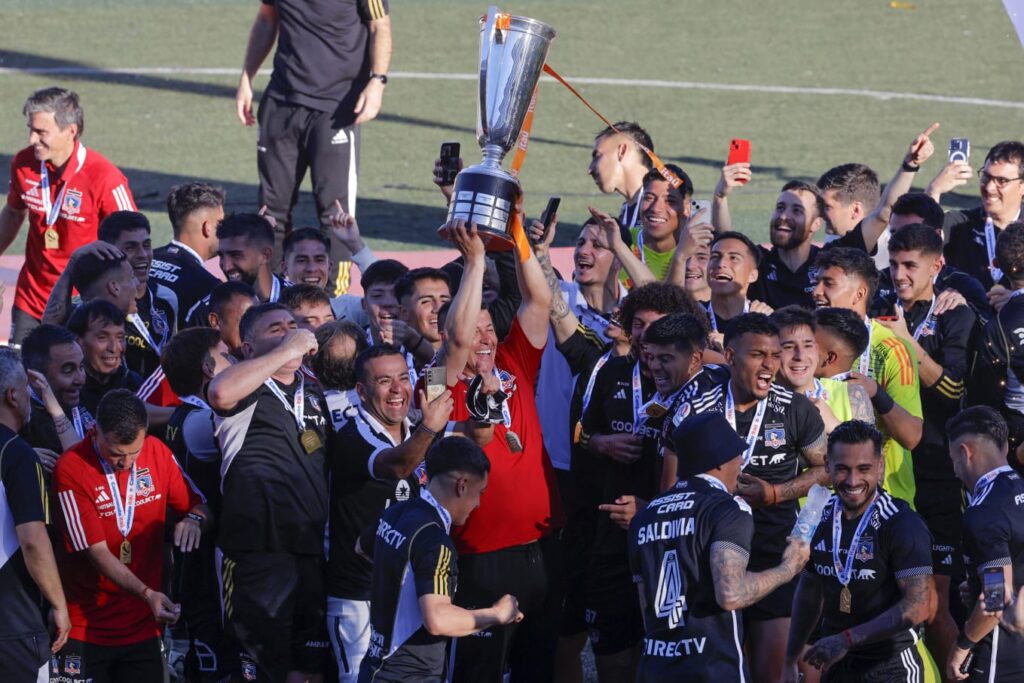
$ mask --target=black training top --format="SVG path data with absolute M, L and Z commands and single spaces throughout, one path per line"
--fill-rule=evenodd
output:
M 155 250 L 150 269 L 150 281 L 157 281 L 175 293 L 178 301 L 177 329 L 184 329 L 187 325 L 186 319 L 193 306 L 210 292 L 221 281 L 206 269 L 199 255 L 181 243 L 172 242 Z
M 943 229 L 948 237 L 944 249 L 944 254 L 948 265 L 958 269 L 977 279 L 987 292 L 996 284 L 992 278 L 985 237 L 986 214 L 981 206 L 972 209 L 948 211 L 945 215 Z M 998 284 L 1011 288 L 1005 274 Z M 1002 232 L 1001 228 L 993 225 L 995 239 Z
M 808 259 L 793 273 L 779 258 L 778 249 L 771 249 L 761 246 L 761 261 L 758 271 L 758 279 L 748 290 L 748 299 L 761 301 L 776 309 L 789 305 L 798 305 L 808 308 L 814 308 L 812 294 L 817 282 L 814 261 L 821 248 L 812 245 Z

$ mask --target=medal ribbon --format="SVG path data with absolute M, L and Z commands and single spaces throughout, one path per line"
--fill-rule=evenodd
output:
M 804 393 L 809 398 L 818 398 L 827 400 L 828 396 L 827 392 L 821 382 L 818 378 L 814 378 L 814 389 Z
M 750 462 L 757 439 L 766 410 L 767 404 L 767 398 L 761 399 L 758 403 L 754 417 L 747 435 L 745 439 L 747 443 L 747 448 L 743 455 L 742 466 L 744 470 Z M 727 386 L 727 390 L 725 404 L 725 416 L 731 427 L 735 430 L 737 429 L 735 402 L 730 382 Z
M 987 257 L 987 265 L 991 276 L 996 285 L 1002 279 L 1003 275 L 1002 270 L 992 265 L 995 255 L 996 238 L 994 225 L 991 217 L 986 217 L 984 229 L 986 251 Z
M 711 326 L 713 332 L 718 332 L 718 328 L 716 318 L 713 307 L 713 303 L 710 299 L 707 306 L 707 310 Z M 750 304 L 749 300 L 745 300 L 743 310 L 744 314 L 749 312 Z
M 288 400 L 283 392 L 272 378 L 268 378 L 264 383 L 270 390 L 281 402 L 289 413 L 291 413 L 295 418 L 300 432 L 304 431 L 305 427 L 304 422 L 304 380 L 301 375 L 297 375 L 299 384 L 295 392 L 293 402 L 293 406 L 289 406 Z
M 268 302 L 277 302 L 280 296 L 281 288 L 280 280 L 272 274 L 272 285 L 270 297 Z
M 581 416 L 586 413 L 593 391 L 598 373 L 603 366 L 610 358 L 612 354 L 611 349 L 598 359 L 588 379 L 582 400 L 582 405 Z
M 124 501 L 121 500 L 116 474 L 110 464 L 101 455 L 94 441 L 94 450 L 104 472 L 113 502 L 117 529 L 126 540 L 133 524 L 136 503 L 137 465 L 133 464 L 131 468 Z
M 914 340 L 918 340 L 924 328 L 927 324 L 929 320 L 933 318 L 933 314 L 936 304 L 936 297 L 933 295 L 930 306 L 926 315 L 922 322 L 917 325 L 912 335 Z M 897 302 L 896 305 L 900 312 L 902 317 L 906 318 L 906 313 L 901 303 Z
M 42 196 L 44 217 L 44 225 L 49 226 L 54 224 L 59 215 L 66 191 L 80 164 L 76 164 L 73 171 L 69 165 L 80 155 L 76 146 L 76 152 L 68 161 L 69 166 L 65 168 L 65 173 L 71 172 L 64 179 L 63 186 L 58 194 L 56 201 L 51 205 L 50 179 L 45 160 L 40 162 L 40 192 Z
M 868 334 L 868 342 L 866 347 L 859 360 L 859 373 L 867 377 L 871 376 L 870 360 L 871 356 L 872 323 L 868 318 L 865 323 Z
M 133 313 L 126 316 L 132 324 L 144 339 L 157 354 L 161 355 L 163 342 L 166 341 L 166 333 L 162 336 L 160 345 L 156 342 L 141 317 L 138 313 Z M 147 293 L 149 298 L 151 317 L 155 309 L 155 305 L 152 291 L 147 288 Z
M 72 423 L 76 433 L 80 439 L 84 439 L 85 434 L 79 406 L 75 406 L 72 410 Z
M 877 489 L 871 503 L 858 524 L 847 553 L 845 564 L 840 563 L 839 554 L 842 528 L 841 519 L 842 513 L 838 496 L 836 496 L 833 502 L 833 559 L 836 578 L 842 586 L 847 587 L 851 580 L 856 549 L 862 536 L 870 521 L 879 498 Z
M 975 501 L 980 500 L 990 487 L 996 478 L 1003 472 L 1013 472 L 1012 466 L 1004 465 L 981 476 L 976 483 L 973 493 L 970 496 L 970 501 L 969 506 L 973 506 Z
M 193 394 L 191 395 L 179 397 L 181 402 L 201 408 L 206 409 L 211 409 L 208 403 L 198 396 Z

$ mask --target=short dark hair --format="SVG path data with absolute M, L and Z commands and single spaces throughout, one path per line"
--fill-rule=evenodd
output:
M 351 320 L 330 321 L 317 329 L 315 333 L 318 345 L 317 352 L 310 361 L 310 366 L 323 388 L 345 391 L 353 388 L 356 382 L 355 367 L 355 357 L 369 346 L 365 331 Z M 334 338 L 341 336 L 347 337 L 353 341 L 356 355 L 343 361 L 329 356 L 328 350 Z
M 870 303 L 879 285 L 879 273 L 873 259 L 863 250 L 851 247 L 836 247 L 821 250 L 815 260 L 814 265 L 818 273 L 833 267 L 840 269 L 847 275 L 860 278 L 868 287 L 867 301 Z
M 219 240 L 243 237 L 254 243 L 264 246 L 273 246 L 275 241 L 272 227 L 266 218 L 256 213 L 230 213 L 218 224 L 216 233 Z
M 319 229 L 307 227 L 294 229 L 284 238 L 282 245 L 282 252 L 285 259 L 294 248 L 296 244 L 302 241 L 314 241 L 320 243 L 326 250 L 328 255 L 330 255 L 330 240 Z
M 620 121 L 611 126 L 607 126 L 595 136 L 595 141 L 616 133 L 620 133 L 630 138 L 633 142 L 654 152 L 654 144 L 650 136 L 645 129 L 641 127 L 638 123 L 629 121 Z M 648 168 L 653 168 L 653 163 L 646 153 L 641 149 L 637 149 L 644 165 Z
M 97 284 L 110 278 L 115 271 L 120 272 L 127 258 L 124 254 L 115 258 L 105 258 L 93 253 L 81 254 L 75 263 L 72 275 L 72 286 L 84 295 L 90 292 Z
M 999 266 L 1011 280 L 1018 282 L 1024 280 L 1024 222 L 1014 222 L 1006 226 L 998 236 L 996 242 L 995 255 Z
M 897 198 L 892 207 L 891 214 L 900 216 L 915 215 L 922 219 L 923 223 L 936 230 L 942 230 L 944 223 L 944 212 L 938 202 L 923 192 L 909 192 Z
M 26 101 L 23 106 L 23 115 L 27 117 L 35 113 L 46 112 L 54 114 L 54 119 L 60 130 L 66 130 L 72 123 L 78 126 L 77 140 L 84 131 L 84 113 L 78 94 L 73 91 L 58 87 L 51 87 L 35 91 Z
M 284 311 L 291 315 L 291 311 L 285 306 L 278 302 L 265 302 L 254 305 L 246 310 L 242 316 L 239 325 L 239 334 L 240 338 L 243 342 L 247 341 L 251 342 L 254 334 L 256 323 L 265 315 L 275 311 Z
M 102 299 L 97 299 L 78 306 L 71 314 L 66 325 L 67 329 L 79 338 L 85 335 L 91 323 L 98 322 L 104 326 L 111 325 L 124 326 L 126 319 L 125 314 L 112 303 Z
M 191 327 L 178 332 L 163 348 L 160 358 L 160 365 L 173 391 L 180 396 L 199 394 L 205 380 L 202 370 L 202 366 L 211 349 L 217 346 L 220 341 L 219 331 L 206 327 Z
M 828 454 L 831 455 L 835 447 L 840 444 L 854 445 L 869 442 L 873 445 L 873 454 L 877 457 L 881 457 L 883 436 L 879 430 L 872 424 L 861 420 L 854 419 L 843 422 L 832 431 L 828 438 Z
M 670 171 L 682 181 L 682 185 L 679 189 L 684 198 L 692 197 L 695 191 L 693 182 L 688 175 L 679 166 L 670 163 L 663 166 Z M 643 188 L 653 181 L 666 181 L 666 179 L 659 169 L 655 168 L 647 172 L 642 180 Z
M 369 346 L 358 353 L 355 360 L 354 371 L 356 382 L 364 382 L 366 378 L 367 366 L 371 360 L 382 357 L 395 355 L 404 358 L 401 348 L 396 345 L 384 343 Z
M 52 347 L 68 344 L 78 344 L 75 335 L 66 328 L 51 324 L 42 324 L 31 330 L 22 342 L 21 353 L 22 361 L 25 368 L 44 373 L 46 365 L 49 364 Z
M 985 164 L 992 162 L 1013 163 L 1017 165 L 1019 170 L 1024 174 L 1024 143 L 1012 140 L 998 142 L 991 148 L 985 158 Z
M 132 443 L 138 436 L 140 430 L 145 431 L 148 427 L 148 420 L 145 405 L 141 399 L 128 389 L 114 389 L 104 394 L 98 405 L 95 417 L 98 428 L 107 439 L 122 445 Z
M 1007 423 L 1000 413 L 991 407 L 979 405 L 967 408 L 950 418 L 946 423 L 945 427 L 948 440 L 951 443 L 965 435 L 972 435 L 984 437 L 988 439 L 1001 449 L 1007 447 L 1008 443 L 1009 431 Z
M 899 230 L 891 235 L 888 249 L 890 254 L 895 252 L 918 251 L 923 254 L 939 256 L 943 253 L 943 239 L 934 228 L 923 223 L 912 223 L 904 226 Z
M 115 211 L 104 218 L 98 227 L 97 238 L 102 241 L 113 244 L 119 239 L 124 232 L 140 229 L 145 229 L 147 234 L 151 234 L 151 225 L 145 214 L 135 211 Z
M 643 342 L 648 344 L 671 345 L 677 350 L 686 353 L 690 353 L 704 349 L 706 345 L 707 333 L 705 328 L 701 321 L 692 315 L 684 313 L 675 313 L 666 316 L 652 323 L 645 331 L 643 335 Z
M 223 316 L 225 307 L 236 297 L 244 297 L 252 299 L 257 297 L 255 290 L 251 285 L 238 281 L 230 281 L 216 284 L 210 292 L 209 311 Z
M 284 289 L 281 293 L 278 301 L 292 311 L 302 306 L 331 305 L 331 300 L 323 289 L 317 286 L 303 283 L 290 286 Z
M 745 245 L 749 252 L 754 262 L 755 266 L 759 266 L 761 259 L 761 250 L 748 236 L 739 231 L 729 230 L 715 236 L 711 244 L 712 251 L 715 244 L 723 240 L 730 239 L 739 241 Z
M 736 339 L 746 334 L 753 334 L 778 337 L 780 333 L 778 326 L 768 315 L 754 312 L 749 312 L 740 315 L 730 321 L 724 334 L 724 346 L 728 346 Z
M 710 327 L 705 309 L 687 292 L 677 285 L 661 281 L 654 281 L 632 289 L 623 300 L 620 309 L 620 317 L 623 329 L 630 335 L 634 317 L 638 311 L 651 311 L 667 315 L 675 313 L 688 313 L 698 319 L 704 327 L 706 334 Z
M 813 313 L 817 328 L 826 330 L 837 337 L 848 346 L 855 356 L 862 355 L 869 343 L 869 336 L 864 322 L 857 313 L 849 309 L 833 307 L 817 308 Z
M 855 201 L 859 201 L 870 210 L 878 203 L 880 196 L 880 188 L 878 176 L 871 168 L 863 164 L 855 163 L 847 163 L 832 168 L 825 172 L 818 180 L 816 184 L 823 193 L 830 190 L 835 191 L 837 200 L 845 206 Z
M 825 202 L 824 195 L 817 185 L 801 180 L 790 180 L 782 187 L 781 192 L 806 192 L 812 194 L 815 198 L 815 202 L 817 213 L 817 217 L 825 218 L 827 213 L 827 208 Z
M 428 450 L 425 457 L 425 467 L 428 480 L 449 473 L 461 473 L 482 478 L 490 471 L 490 462 L 484 450 L 472 440 L 467 437 L 452 437 L 442 438 L 434 442 Z
M 397 260 L 391 259 L 383 259 L 376 261 L 366 268 L 361 277 L 360 284 L 365 293 L 372 287 L 378 284 L 394 284 L 404 275 L 409 272 L 409 268 Z
M 450 291 L 451 283 L 450 278 L 446 272 L 438 268 L 426 267 L 419 267 L 410 270 L 396 281 L 394 291 L 397 300 L 400 302 L 411 294 L 417 283 L 422 280 L 435 280 L 442 281 L 448 286 Z
M 807 326 L 813 333 L 816 329 L 816 323 L 812 311 L 799 305 L 794 304 L 777 309 L 768 317 L 775 323 L 780 331 Z
M 222 187 L 202 182 L 189 182 L 171 187 L 166 200 L 167 210 L 173 233 L 176 238 L 180 236 L 184 224 L 189 215 L 200 209 L 224 207 L 226 197 L 226 192 Z

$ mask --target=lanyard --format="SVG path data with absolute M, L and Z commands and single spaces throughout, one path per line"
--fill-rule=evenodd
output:
M 166 332 L 162 337 L 160 345 L 156 342 L 141 317 L 138 313 L 132 313 L 127 316 L 128 319 L 143 338 L 156 353 L 159 356 L 162 352 L 162 346 L 164 341 L 166 341 Z M 152 291 L 147 288 L 147 293 L 149 297 L 151 318 L 154 314 L 155 308 Z
M 912 335 L 914 340 L 917 341 L 925 328 L 933 317 L 933 313 L 936 305 L 936 297 L 933 295 L 930 306 L 926 315 L 922 322 L 917 325 Z M 896 302 L 896 306 L 899 310 L 903 318 L 906 318 L 906 313 L 903 306 L 900 302 Z
M 191 395 L 179 397 L 181 402 L 204 409 L 211 409 L 208 403 L 198 396 L 193 394 Z
M 67 167 L 66 173 L 70 172 L 64 179 L 63 186 L 58 194 L 56 201 L 51 205 L 50 180 L 45 161 L 40 161 L 40 182 L 39 186 L 43 201 L 44 225 L 53 225 L 56 221 L 59 215 L 63 202 L 66 191 L 68 189 L 71 179 L 77 170 L 77 166 L 74 171 Z M 74 159 L 74 154 L 72 159 L 69 159 L 68 164 L 70 165 Z
M 841 519 L 842 514 L 838 497 L 833 501 L 833 560 L 836 578 L 844 588 L 851 582 L 854 561 L 857 547 L 862 536 L 870 521 L 879 498 L 878 492 L 876 490 L 873 500 L 858 524 L 847 553 L 845 564 L 840 563 L 839 554 L 842 528 Z
M 117 528 L 124 538 L 127 538 L 132 527 L 136 503 L 136 488 L 137 468 L 136 463 L 132 465 L 126 489 L 125 499 L 122 503 L 116 475 L 112 467 L 100 454 L 95 442 L 93 442 L 94 449 L 106 477 L 113 503 Z
M 452 524 L 452 519 L 450 514 L 436 499 L 425 486 L 420 489 L 420 494 L 421 498 L 435 508 L 444 523 L 446 532 L 449 532 Z
M 304 380 L 301 375 L 297 375 L 299 384 L 295 392 L 293 402 L 293 406 L 289 406 L 288 402 L 284 393 L 272 378 L 268 378 L 264 383 L 270 390 L 281 402 L 284 406 L 295 418 L 300 431 L 305 430 L 304 419 Z
M 405 357 L 411 383 L 414 387 L 418 381 L 419 376 L 415 368 L 415 361 L 412 353 L 406 350 Z
M 639 215 L 640 208 L 643 190 L 641 189 L 637 195 L 632 217 L 625 226 L 628 230 L 636 226 Z M 624 222 L 629 208 L 629 201 L 623 203 L 623 205 L 620 211 L 620 222 Z
M 76 433 L 80 439 L 84 439 L 85 434 L 79 406 L 75 406 L 72 410 L 72 422 Z
M 713 332 L 718 332 L 716 317 L 713 307 L 713 303 L 709 298 L 707 309 L 711 327 Z M 749 300 L 744 300 L 743 314 L 744 314 L 749 312 L 750 304 Z
M 809 398 L 821 399 L 828 400 L 828 393 L 821 382 L 818 378 L 814 378 L 814 388 L 803 393 Z
M 272 274 L 272 284 L 270 296 L 268 302 L 277 302 L 280 296 L 281 288 L 280 280 L 276 276 Z
M 511 400 L 511 395 L 508 395 L 506 399 L 501 403 L 503 418 L 503 422 L 507 429 L 511 429 L 511 416 L 509 404 Z M 499 387 L 501 383 L 501 378 L 496 368 L 492 368 L 492 375 L 499 380 Z
M 868 342 L 866 347 L 859 360 L 859 373 L 867 377 L 871 377 L 871 370 L 870 363 L 872 343 L 872 324 L 869 318 L 865 322 L 868 335 Z
M 987 258 L 987 264 L 989 271 L 994 283 L 998 284 L 1003 276 L 1002 270 L 992 265 L 995 255 L 996 238 L 994 224 L 991 217 L 986 217 L 984 229 L 985 242 Z
M 975 505 L 983 500 L 993 484 L 995 479 L 1004 472 L 1012 472 L 1013 470 L 1010 466 L 1004 465 L 989 472 L 981 476 L 976 483 L 974 490 L 970 497 L 969 507 Z
M 757 439 L 766 410 L 767 404 L 767 397 L 758 402 L 756 411 L 747 435 L 745 439 L 747 443 L 747 448 L 743 456 L 742 469 L 745 469 L 750 462 Z M 731 427 L 735 430 L 737 429 L 735 404 L 732 390 L 730 382 L 727 386 L 727 390 L 725 404 L 725 416 Z
M 713 476 L 705 473 L 700 473 L 702 474 L 695 475 L 699 478 L 703 479 L 707 482 L 713 487 L 723 491 L 727 493 L 730 493 L 727 488 L 720 480 Z
M 613 352 L 609 350 L 597 360 L 588 379 L 586 387 L 583 395 L 582 402 L 581 416 L 586 413 L 593 391 L 596 382 L 596 378 L 600 370 L 603 366 L 610 358 Z
M 642 226 L 640 230 L 637 234 L 636 243 L 634 246 L 634 254 L 640 259 L 642 263 L 646 264 L 646 259 L 644 251 L 643 229 Z

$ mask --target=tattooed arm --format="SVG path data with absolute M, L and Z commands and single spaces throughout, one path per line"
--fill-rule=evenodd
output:
M 796 500 L 806 495 L 814 483 L 825 486 L 829 485 L 829 478 L 824 466 L 824 459 L 827 448 L 827 436 L 823 430 L 819 437 L 801 450 L 801 455 L 807 464 L 806 469 L 794 478 L 788 481 L 775 485 L 778 502 Z
M 760 572 L 753 573 L 747 571 L 749 554 L 734 544 L 726 542 L 713 542 L 710 549 L 710 560 L 716 600 L 723 610 L 732 610 L 741 609 L 757 602 L 780 586 L 789 581 L 801 571 L 809 557 L 809 544 L 794 538 L 789 540 L 779 566 Z
M 917 626 L 930 618 L 935 597 L 935 589 L 933 576 L 929 574 L 910 576 L 896 580 L 903 596 L 899 602 L 875 618 L 841 633 L 821 639 L 811 648 L 804 659 L 810 665 L 820 669 L 831 665 L 846 655 L 850 648 L 850 642 L 854 646 L 865 645 L 885 640 L 900 632 Z
M 850 404 L 853 419 L 860 420 L 871 424 L 875 424 L 875 414 L 866 390 L 862 386 L 854 384 L 847 384 Z
M 555 235 L 554 222 L 549 233 L 549 238 L 546 243 L 534 244 L 534 252 L 551 293 L 550 320 L 556 343 L 560 344 L 564 342 L 574 333 L 577 328 L 579 321 L 568 305 L 562 294 L 561 287 L 550 260 L 550 253 L 548 245 Z

